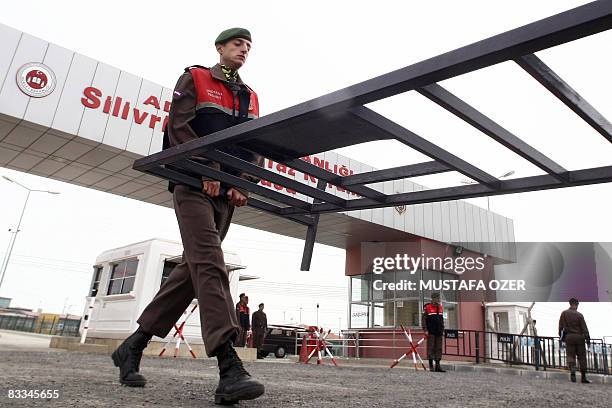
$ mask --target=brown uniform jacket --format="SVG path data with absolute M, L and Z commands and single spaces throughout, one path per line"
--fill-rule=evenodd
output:
M 266 314 L 262 311 L 257 310 L 259 311 L 254 312 L 252 316 L 252 330 L 255 332 L 260 332 L 264 333 L 267 328 L 267 318 Z
M 582 314 L 576 310 L 568 309 L 561 313 L 559 324 L 559 336 L 564 329 L 566 335 L 573 334 L 583 335 L 585 338 L 589 338 L 589 332 L 586 323 Z
M 185 72 L 180 77 L 174 89 L 167 127 L 168 143 L 170 148 L 178 145 L 199 138 L 190 124 L 196 117 L 196 110 L 197 100 L 194 82 L 190 72 Z M 228 83 L 219 64 L 217 64 L 210 69 L 212 77 L 224 83 Z M 199 162 L 217 170 L 221 169 L 220 164 L 206 158 L 200 157 L 194 157 L 193 159 Z M 257 154 L 251 162 L 263 167 L 263 157 Z M 243 173 L 239 176 L 256 183 L 260 180 L 259 178 Z M 246 86 L 238 76 L 235 84 Z M 239 189 L 243 194 L 247 195 L 246 191 Z M 171 182 L 170 191 L 173 188 Z M 208 179 L 203 176 L 203 180 Z

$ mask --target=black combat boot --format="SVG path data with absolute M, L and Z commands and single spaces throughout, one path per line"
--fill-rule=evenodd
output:
M 430 371 L 434 371 L 434 366 L 433 359 L 429 359 L 429 367 Z
M 250 375 L 244 368 L 242 362 L 234 350 L 232 342 L 228 341 L 220 347 L 218 352 L 216 353 L 220 372 L 220 379 L 219 384 L 215 392 L 215 404 L 230 405 L 237 403 L 241 400 L 247 400 L 254 399 L 262 395 L 265 392 L 264 385 L 253 379 Z
M 140 328 L 126 339 L 112 354 L 112 359 L 115 366 L 120 368 L 120 373 L 119 380 L 121 384 L 133 387 L 142 387 L 146 384 L 146 380 L 139 372 L 139 367 L 143 351 L 147 345 L 152 336 L 144 332 Z
M 583 383 L 588 384 L 592 382 L 590 381 L 586 378 L 586 372 L 581 372 L 581 383 Z
M 435 372 L 446 372 L 446 370 L 443 370 L 440 365 L 440 360 L 436 360 L 435 363 Z
M 570 378 L 571 382 L 576 382 L 576 367 L 574 363 L 569 363 L 570 373 Z

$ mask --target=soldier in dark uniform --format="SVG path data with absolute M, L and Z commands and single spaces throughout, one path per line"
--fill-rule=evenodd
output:
M 586 376 L 587 361 L 585 343 L 590 347 L 590 335 L 586 323 L 582 314 L 577 311 L 579 301 L 572 297 L 569 301 L 570 307 L 561 313 L 559 324 L 559 333 L 561 340 L 566 342 L 566 352 L 567 360 L 570 370 L 570 378 L 572 382 L 576 382 L 576 355 L 580 363 L 581 383 L 590 383 Z
M 444 330 L 443 308 L 440 302 L 440 293 L 432 293 L 431 298 L 432 302 L 424 305 L 422 320 L 422 326 L 427 338 L 427 347 L 430 371 L 441 372 L 446 372 L 440 367 L 440 362 L 442 355 L 442 345 Z M 435 362 L 435 370 L 434 367 L 434 360 Z
M 253 313 L 251 323 L 253 335 L 254 342 L 254 346 L 257 350 L 257 358 L 261 359 L 265 357 L 263 349 L 264 341 L 267 328 L 267 315 L 263 312 L 264 304 L 260 303 L 257 311 Z
M 222 185 L 219 181 L 202 177 L 201 188 L 170 182 L 169 189 L 172 193 L 184 250 L 182 263 L 176 266 L 151 302 L 138 318 L 139 328 L 112 353 L 113 362 L 120 369 L 119 378 L 121 384 L 134 387 L 144 387 L 146 380 L 139 370 L 142 353 L 153 336 L 166 337 L 194 297 L 198 299 L 202 336 L 208 356 L 217 356 L 220 380 L 215 393 L 215 403 L 229 404 L 258 397 L 264 393 L 264 386 L 252 378 L 245 369 L 233 346 L 239 330 L 230 290 L 228 272 L 224 261 L 221 243 L 228 230 L 235 207 L 245 206 L 248 193 L 230 185 Z M 220 58 L 219 63 L 209 68 L 195 65 L 186 68 L 175 86 L 167 125 L 164 132 L 163 149 L 174 147 L 258 117 L 259 109 L 257 94 L 241 80 L 238 71 L 246 62 L 251 46 L 251 32 L 242 28 L 232 28 L 222 32 L 214 42 Z M 192 158 L 211 168 L 224 170 L 220 164 L 197 156 Z M 261 166 L 263 157 L 244 157 L 244 159 Z M 242 178 L 256 182 L 249 174 L 236 174 Z M 200 46 L 200 39 L 192 39 Z

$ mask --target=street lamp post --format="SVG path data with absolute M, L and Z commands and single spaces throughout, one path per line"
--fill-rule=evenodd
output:
M 22 221 L 27 205 L 29 198 L 31 193 L 36 192 L 43 192 L 51 194 L 61 194 L 58 192 L 43 190 L 31 189 L 16 181 L 6 176 L 1 176 L 6 180 L 12 183 L 14 183 L 27 190 L 28 191 L 26 197 L 19 219 L 17 227 L 13 233 L 9 228 L 9 230 L 12 234 L 7 252 L 5 255 L 0 272 L 0 288 L 1 288 L 6 272 L 17 236 L 20 231 Z

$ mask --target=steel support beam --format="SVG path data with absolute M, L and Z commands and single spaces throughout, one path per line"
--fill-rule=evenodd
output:
M 278 216 L 283 217 L 303 225 L 308 226 L 312 223 L 312 219 L 310 217 L 303 215 L 292 215 L 284 216 L 280 213 L 282 208 L 250 196 L 247 201 L 247 205 L 253 208 Z M 174 170 L 161 167 L 156 167 L 149 169 L 147 173 L 193 187 L 198 189 L 202 188 L 201 180 Z
M 224 145 L 237 143 L 255 137 L 267 127 L 291 120 L 295 120 L 302 116 L 316 111 L 321 113 L 339 111 L 366 104 L 486 67 L 604 31 L 612 28 L 612 0 L 599 0 L 558 14 L 474 43 L 403 68 L 262 117 L 256 120 L 246 122 L 160 152 L 136 161 L 134 168 L 138 170 L 145 170 L 153 166 L 171 163 L 179 159 L 185 159 Z
M 342 187 L 388 181 L 421 176 L 441 173 L 454 170 L 449 167 L 436 161 L 430 161 L 421 163 L 414 164 L 379 170 L 366 172 L 338 178 L 337 181 Z
M 298 208 L 308 213 L 311 208 L 311 204 L 307 202 L 288 196 L 274 190 L 268 189 L 255 183 L 249 181 L 233 175 L 213 169 L 205 165 L 189 160 L 183 160 L 178 162 L 173 163 L 172 166 L 176 167 L 188 172 L 197 174 L 237 187 L 287 205 L 291 207 Z
M 292 159 L 294 160 L 283 161 L 284 164 L 294 169 L 317 178 L 324 180 L 338 186 L 343 187 L 340 182 L 339 176 L 305 161 L 300 159 Z M 384 203 L 386 195 L 383 193 L 366 186 L 353 185 L 345 187 L 347 190 L 376 201 L 380 203 Z
M 314 246 L 316 241 L 316 237 L 320 215 L 321 214 L 312 214 L 312 224 L 308 227 L 304 247 L 300 271 L 308 271 L 310 268 Z M 327 183 L 324 179 L 320 179 L 317 184 L 317 189 L 325 190 Z M 319 200 L 315 199 L 312 203 L 318 203 Z
M 236 157 L 220 151 L 215 150 L 205 153 L 205 156 L 219 163 L 255 176 L 273 183 L 278 184 L 324 202 L 332 203 L 343 209 L 346 205 L 347 200 L 308 185 L 283 176 Z
M 612 125 L 606 118 L 584 99 L 568 84 L 541 60 L 536 55 L 530 54 L 515 59 L 516 63 L 567 106 L 610 142 L 612 142 Z
M 612 166 L 601 167 L 579 170 L 569 172 L 569 180 L 566 184 L 561 183 L 553 176 L 548 174 L 500 181 L 499 189 L 491 192 L 485 185 L 477 184 L 442 188 L 389 195 L 385 207 L 390 206 L 408 205 L 489 196 L 570 187 L 593 184 L 612 182 Z M 347 211 L 378 208 L 383 207 L 378 202 L 368 199 L 349 200 Z M 323 213 L 336 212 L 335 208 L 325 203 L 313 205 L 311 213 Z M 292 208 L 283 208 L 280 213 L 284 215 L 302 213 L 303 210 Z
M 489 118 L 438 84 L 432 84 L 416 90 L 421 94 L 448 111 L 466 122 L 541 169 L 552 175 L 561 182 L 567 182 L 567 170 Z
M 381 115 L 365 107 L 351 108 L 351 111 L 360 118 L 392 134 L 396 139 L 410 147 L 463 174 L 487 186 L 491 189 L 496 189 L 499 182 L 497 178 L 472 165 L 447 151 L 419 136 L 405 128 Z

